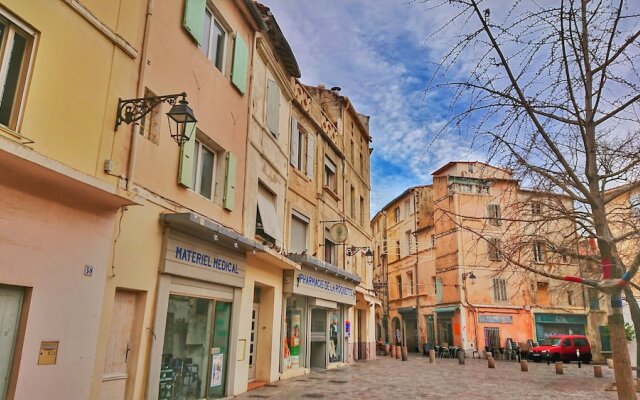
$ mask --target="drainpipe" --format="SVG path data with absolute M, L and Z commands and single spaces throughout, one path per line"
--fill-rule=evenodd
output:
M 462 235 L 462 229 L 459 228 L 456 234 L 457 242 L 457 266 L 458 282 L 462 287 L 462 273 L 461 269 L 463 265 L 462 260 L 463 242 Z M 460 300 L 461 306 L 460 315 L 461 347 L 464 351 L 467 340 L 467 320 L 466 309 L 462 301 L 462 295 Z M 462 225 L 460 214 L 460 195 L 453 194 L 456 198 L 455 205 L 456 211 L 455 209 L 457 224 L 460 226 Z
M 146 63 L 148 48 L 149 35 L 152 19 L 155 0 L 148 0 L 142 46 L 140 57 L 138 76 L 138 82 L 136 92 L 136 97 L 139 98 L 144 97 L 144 88 L 145 90 L 144 80 L 146 69 Z M 136 122 L 133 126 L 130 143 L 129 158 L 127 173 L 127 180 L 126 191 L 132 191 L 135 173 L 136 156 L 136 152 L 140 131 L 140 124 Z

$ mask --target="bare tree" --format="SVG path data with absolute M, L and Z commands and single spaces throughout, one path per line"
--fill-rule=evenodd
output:
M 621 292 L 625 292 L 636 327 L 640 328 L 640 311 L 627 284 L 635 274 L 640 264 L 640 249 L 623 245 L 640 237 L 637 224 L 620 224 L 620 215 L 633 216 L 634 202 L 625 200 L 640 188 L 640 139 L 639 118 L 640 82 L 638 70 L 640 27 L 640 7 L 631 0 L 562 0 L 558 2 L 513 1 L 509 9 L 503 1 L 475 0 L 424 0 L 432 9 L 453 16 L 428 39 L 437 40 L 438 34 L 454 29 L 462 33 L 442 59 L 427 90 L 445 90 L 453 94 L 452 117 L 447 127 L 437 135 L 453 134 L 472 135 L 475 146 L 484 146 L 490 162 L 512 169 L 523 183 L 535 190 L 561 195 L 570 201 L 571 207 L 563 207 L 564 202 L 555 202 L 557 217 L 576 224 L 576 233 L 597 239 L 598 255 L 570 254 L 575 257 L 589 258 L 603 266 L 600 279 L 580 282 L 607 293 L 611 299 L 611 311 L 608 317 L 619 399 L 635 399 L 636 395 L 624 333 Z M 549 242 L 550 249 L 560 255 L 571 253 L 566 242 L 556 248 Z M 529 266 L 515 258 L 509 261 L 523 268 Z M 551 272 L 548 277 L 565 280 L 563 275 Z M 526 234 L 521 239 L 532 240 Z

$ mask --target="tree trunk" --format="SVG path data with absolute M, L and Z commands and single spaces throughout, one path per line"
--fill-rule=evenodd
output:
M 610 333 L 614 366 L 614 374 L 618 395 L 618 399 L 623 400 L 630 400 L 637 399 L 628 349 L 624 329 L 624 320 L 621 307 L 613 307 L 612 312 L 608 317 L 608 322 Z M 615 298 L 615 294 L 610 297 Z
M 640 308 L 631 288 L 627 286 L 624 291 L 626 300 L 629 305 L 631 317 L 634 328 L 635 333 L 636 349 L 636 379 L 640 378 L 640 351 L 637 350 L 640 349 L 640 338 L 638 334 L 640 327 Z

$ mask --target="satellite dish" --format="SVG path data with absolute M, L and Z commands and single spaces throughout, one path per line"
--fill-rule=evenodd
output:
M 331 227 L 330 231 L 330 235 L 332 240 L 337 243 L 341 243 L 345 242 L 348 238 L 349 233 L 348 228 L 345 223 L 336 223 Z

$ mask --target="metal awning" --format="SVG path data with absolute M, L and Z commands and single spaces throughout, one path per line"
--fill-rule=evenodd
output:
M 434 309 L 434 313 L 442 313 L 453 312 L 457 310 L 458 310 L 459 306 L 448 306 L 446 307 L 437 307 Z

